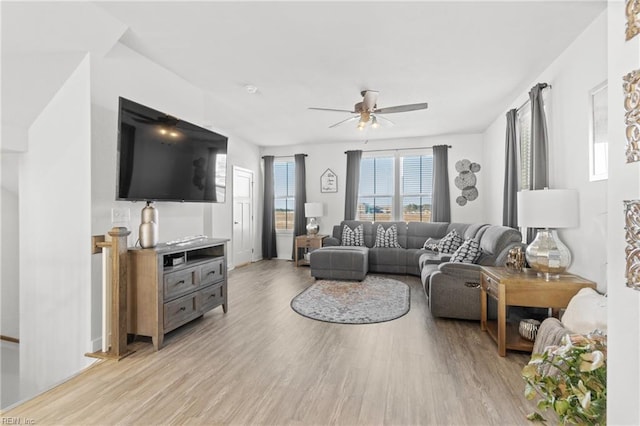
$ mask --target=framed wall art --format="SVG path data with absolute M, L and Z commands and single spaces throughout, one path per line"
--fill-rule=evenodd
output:
M 640 161 L 640 70 L 634 70 L 623 77 L 624 103 L 626 132 L 626 159 L 627 163 Z
M 640 0 L 627 0 L 626 3 L 625 13 L 626 15 L 626 32 L 625 36 L 627 41 L 631 39 L 635 36 L 640 32 Z
M 632 200 L 628 201 L 624 201 L 625 211 L 625 236 L 627 245 L 625 249 L 626 259 L 626 269 L 625 274 L 627 287 L 640 291 L 640 200 Z
M 321 193 L 334 193 L 338 192 L 338 188 L 337 175 L 330 169 L 326 169 L 324 173 L 321 176 Z

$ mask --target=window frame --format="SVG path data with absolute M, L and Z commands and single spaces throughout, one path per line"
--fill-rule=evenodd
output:
M 291 223 L 291 228 L 278 228 L 277 213 L 277 200 L 290 200 L 293 207 L 292 211 L 295 216 L 295 161 L 294 157 L 281 157 L 273 161 L 274 163 L 274 206 L 275 228 L 276 234 L 293 234 L 294 231 L 293 226 L 293 219 Z M 286 177 L 287 195 L 278 197 L 276 188 L 277 182 L 277 174 L 275 169 L 277 164 L 287 164 L 287 175 Z M 294 186 L 292 195 L 290 195 L 288 186 L 289 180 L 289 164 L 291 167 L 291 172 L 293 175 Z M 286 202 L 285 217 L 285 223 L 288 223 L 287 216 L 289 202 Z
M 415 148 L 417 149 L 395 150 L 393 152 L 385 151 L 373 151 L 363 153 L 362 160 L 374 158 L 391 158 L 393 166 L 392 174 L 393 184 L 393 194 L 362 194 L 360 191 L 362 187 L 361 182 L 359 182 L 358 199 L 358 207 L 362 198 L 374 198 L 391 197 L 391 216 L 390 220 L 380 220 L 376 218 L 374 213 L 373 220 L 360 217 L 360 208 L 356 213 L 356 220 L 376 222 L 407 222 L 404 218 L 403 201 L 405 197 L 424 197 L 426 193 L 416 194 L 404 194 L 402 191 L 402 183 L 404 171 L 402 165 L 402 159 L 406 157 L 425 156 L 429 156 L 433 157 L 433 150 L 430 148 Z M 433 189 L 431 189 L 431 199 L 433 202 Z

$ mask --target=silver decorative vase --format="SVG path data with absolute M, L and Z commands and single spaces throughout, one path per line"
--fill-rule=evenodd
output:
M 147 205 L 141 210 L 141 224 L 139 228 L 139 236 L 140 246 L 143 248 L 154 248 L 158 243 L 158 211 L 155 207 L 152 202 L 147 202 Z
M 571 254 L 568 248 L 558 237 L 556 231 L 548 229 L 539 229 L 534 240 L 526 249 L 525 256 L 531 268 L 537 272 L 539 276 L 543 277 L 547 280 L 558 278 L 559 274 L 564 273 L 571 264 Z
M 309 222 L 306 227 L 307 233 L 309 235 L 314 235 L 318 234 L 319 230 L 319 225 L 314 217 L 310 217 Z
M 151 248 L 155 247 L 158 243 L 158 225 L 154 222 L 147 222 L 141 224 L 139 228 L 139 236 L 140 246 L 143 248 Z

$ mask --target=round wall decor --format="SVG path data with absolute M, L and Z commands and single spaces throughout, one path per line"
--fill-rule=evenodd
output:
M 456 162 L 455 166 L 456 170 L 459 174 L 454 181 L 456 187 L 461 190 L 462 194 L 456 198 L 456 203 L 461 206 L 466 205 L 468 201 L 472 201 L 478 198 L 479 193 L 476 186 L 477 182 L 477 178 L 475 174 L 481 170 L 480 164 L 471 161 L 467 159 L 463 159 Z

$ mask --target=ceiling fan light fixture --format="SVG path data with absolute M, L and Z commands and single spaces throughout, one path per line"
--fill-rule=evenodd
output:
M 371 123 L 372 128 L 378 128 L 380 126 L 377 120 L 376 116 L 372 116 L 371 119 L 372 125 Z

